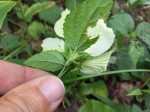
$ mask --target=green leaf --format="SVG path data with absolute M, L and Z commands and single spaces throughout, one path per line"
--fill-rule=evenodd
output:
M 28 34 L 34 38 L 34 39 L 38 40 L 40 36 L 41 33 L 44 33 L 45 29 L 44 25 L 40 22 L 34 21 L 28 26 Z
M 144 48 L 141 43 L 137 41 L 138 42 L 132 41 L 131 40 L 131 44 L 129 48 L 129 54 L 132 60 L 135 67 L 136 69 L 136 66 L 139 60 L 143 55 L 144 57 L 145 52 Z
M 137 27 L 136 30 L 138 34 L 138 37 L 144 41 L 144 42 L 150 46 L 150 23 L 146 22 L 144 22 L 140 23 Z
M 131 110 L 131 107 L 128 105 L 119 103 L 115 103 L 111 100 L 109 98 L 100 96 L 96 94 L 92 94 L 92 95 L 102 102 L 109 106 L 110 107 L 116 111 L 114 112 L 132 112 L 128 110 Z
M 144 100 L 146 108 L 150 108 L 150 94 L 149 93 L 145 93 L 144 96 Z
M 26 4 L 22 4 L 22 8 L 21 6 L 22 9 L 19 8 L 21 7 L 16 7 L 15 13 L 16 12 L 18 18 L 24 20 L 24 14 L 21 12 L 26 12 L 28 10 L 29 6 Z
M 0 44 L 0 48 L 2 48 L 5 52 L 10 51 L 14 49 L 19 46 L 19 37 L 15 35 L 12 35 L 9 34 L 5 35 L 5 36 L 1 38 Z
M 39 13 L 39 17 L 40 19 L 45 21 L 51 24 L 53 24 L 58 20 L 61 15 L 61 11 L 59 6 L 54 6 L 54 7 L 47 9 L 43 10 L 40 12 Z
M 148 109 L 143 112 L 150 112 L 150 109 Z
M 128 52 L 128 47 L 125 47 L 121 49 L 117 52 L 116 60 L 116 64 L 118 69 L 121 70 L 135 69 L 135 67 L 133 61 Z M 121 73 L 123 74 L 118 76 L 123 80 L 130 80 L 133 78 L 127 73 Z
M 117 63 L 117 66 L 119 70 L 132 69 L 136 68 L 135 67 L 133 63 L 132 59 L 128 53 L 128 49 L 127 48 L 124 48 L 120 49 L 117 53 L 117 58 L 116 56 L 117 61 L 116 59 Z
M 141 4 L 145 5 L 149 5 L 150 4 L 150 0 L 129 0 L 130 4 L 135 6 L 138 5 L 143 5 Z
M 134 21 L 132 17 L 130 17 L 132 16 L 127 13 L 120 13 L 118 14 L 117 14 L 111 17 L 111 18 L 108 22 L 108 26 L 112 27 L 115 31 L 120 32 L 122 34 L 126 34 L 126 35 L 130 33 L 130 31 L 131 33 L 134 28 Z
M 92 45 L 95 44 L 96 41 L 97 43 L 98 37 L 92 39 L 88 39 L 85 43 L 82 44 L 84 45 L 79 46 L 79 47 L 78 51 L 81 52 L 83 52 L 84 51 Z M 87 36 L 88 35 L 83 35 L 86 36 L 85 38 L 87 38 Z
M 109 60 L 112 53 L 112 51 L 108 51 L 110 52 L 107 52 L 98 56 L 94 57 L 91 58 L 84 61 L 83 62 L 82 64 L 81 62 L 81 72 L 85 73 L 86 74 L 96 74 L 100 73 L 104 71 L 106 71 Z
M 100 80 L 101 81 L 98 81 L 90 83 L 82 83 L 81 86 L 81 92 L 86 95 L 92 94 L 92 93 L 96 94 L 100 96 L 107 97 L 108 96 L 108 92 L 107 87 L 104 81 Z
M 150 94 L 150 89 L 146 89 L 142 90 L 143 92 L 148 93 Z
M 81 39 L 83 43 L 84 41 L 82 39 L 82 35 L 86 32 L 87 26 L 99 20 L 97 19 L 103 18 L 101 19 L 106 19 L 110 13 L 110 10 L 112 6 L 112 0 L 88 0 L 84 2 L 79 6 L 80 7 L 74 9 L 67 17 L 64 24 L 64 29 L 65 43 L 67 47 L 68 48 L 72 50 L 77 50 L 80 45 L 82 45 L 81 41 Z
M 137 88 L 139 89 L 135 89 L 128 93 L 127 96 L 137 96 L 142 95 L 142 93 L 141 89 Z
M 8 31 L 9 30 L 9 26 L 8 23 L 9 23 L 7 18 L 5 18 L 2 25 L 1 30 L 4 31 Z
M 79 112 L 115 112 L 113 109 L 106 105 L 98 101 L 94 100 L 87 100 L 85 104 L 79 109 Z
M 143 112 L 137 105 L 133 105 L 133 107 L 132 112 Z
M 138 0 L 129 0 L 130 5 L 132 5 L 136 4 Z
M 26 20 L 30 20 L 32 17 L 33 16 L 41 11 L 45 9 L 48 9 L 54 6 L 55 6 L 55 2 L 41 2 L 43 3 L 38 3 L 34 4 L 30 7 L 29 7 L 25 13 L 25 16 Z
M 26 65 L 40 69 L 47 71 L 52 71 L 54 72 L 60 70 L 64 65 L 65 61 L 63 56 L 57 51 L 48 51 L 46 52 L 42 52 L 39 54 L 37 54 L 28 59 L 25 63 L 25 65 Z
M 78 6 L 79 5 L 84 1 L 86 0 L 65 0 L 65 4 L 68 9 L 71 10 Z M 76 3 L 75 4 L 75 2 L 76 2 Z
M 2 24 L 7 14 L 12 8 L 16 3 L 17 2 L 11 1 L 0 1 L 0 30 L 2 25 Z

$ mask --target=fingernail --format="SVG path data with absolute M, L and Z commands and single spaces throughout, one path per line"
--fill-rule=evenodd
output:
M 55 103 L 59 101 L 63 98 L 64 94 L 64 86 L 61 80 L 56 77 L 54 77 L 48 78 L 50 77 L 43 79 L 40 83 L 39 87 L 41 91 L 44 95 L 49 101 L 51 103 Z

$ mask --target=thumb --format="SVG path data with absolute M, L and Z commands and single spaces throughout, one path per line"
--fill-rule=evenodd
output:
M 0 98 L 0 112 L 52 112 L 55 110 L 62 100 L 64 95 L 64 86 L 60 79 L 54 76 L 44 76 L 46 77 L 42 77 L 32 80 L 17 87 Z

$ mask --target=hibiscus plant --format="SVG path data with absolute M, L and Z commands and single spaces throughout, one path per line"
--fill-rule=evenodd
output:
M 47 71 L 51 72 L 55 72 L 55 73 L 59 78 L 68 73 L 74 70 L 78 71 L 85 74 L 98 74 L 106 70 L 110 57 L 113 51 L 114 50 L 110 50 L 110 49 L 113 44 L 115 37 L 115 36 L 112 29 L 107 27 L 106 23 L 105 22 L 109 16 L 112 5 L 112 0 L 105 0 L 105 2 L 101 2 L 104 0 L 97 0 L 95 1 L 91 0 L 87 0 L 84 2 L 78 7 L 71 11 L 67 9 L 66 10 L 62 12 L 61 18 L 55 23 L 54 29 L 56 33 L 58 36 L 58 38 L 53 37 L 49 37 L 43 40 L 42 46 L 43 50 L 41 53 L 35 55 L 28 59 L 25 63 L 26 65 L 41 69 Z

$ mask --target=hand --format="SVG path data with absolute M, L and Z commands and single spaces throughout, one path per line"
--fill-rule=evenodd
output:
M 55 110 L 62 100 L 64 95 L 64 86 L 60 79 L 46 72 L 39 70 L 14 64 L 8 62 L 2 61 L 0 61 L 0 95 L 4 95 L 0 98 L 0 112 L 52 112 Z

